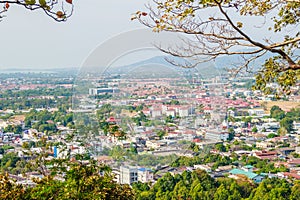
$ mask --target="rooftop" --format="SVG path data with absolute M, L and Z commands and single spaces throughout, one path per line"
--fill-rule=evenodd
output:
M 232 169 L 232 170 L 228 172 L 231 174 L 237 175 L 240 174 L 247 176 L 249 179 L 252 179 L 256 177 L 257 176 L 259 175 L 252 172 L 248 172 L 240 169 Z

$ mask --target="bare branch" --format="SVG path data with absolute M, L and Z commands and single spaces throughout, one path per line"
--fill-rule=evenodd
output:
M 253 40 L 245 33 L 235 25 L 231 19 L 224 10 L 219 2 L 215 1 L 217 4 L 220 11 L 225 17 L 228 21 L 231 26 L 241 35 L 247 39 L 250 43 L 256 46 L 269 51 L 273 53 L 276 53 L 280 55 L 288 62 L 289 66 L 287 69 L 290 69 L 295 70 L 300 69 L 300 66 L 295 63 L 285 52 L 280 49 L 276 49 L 275 47 L 281 46 L 285 45 L 283 44 L 279 45 L 281 44 L 274 45 L 274 47 L 271 46 L 266 46 L 259 42 Z M 294 38 L 297 39 L 293 42 L 299 41 L 299 38 Z M 288 44 L 292 42 L 287 43 Z
M 250 69 L 249 71 L 250 63 L 254 61 L 260 57 L 261 57 L 267 53 L 267 52 L 268 51 L 264 50 L 259 54 L 257 54 L 253 56 L 250 58 L 244 58 L 244 62 L 245 60 L 244 64 L 237 68 L 236 68 L 229 70 L 235 77 L 243 70 L 246 70 L 248 72 L 252 71 Z
M 291 39 L 293 40 L 288 40 L 284 42 L 275 43 L 267 47 L 270 48 L 275 48 L 285 46 L 289 44 L 292 44 L 297 42 L 300 41 L 300 37 L 296 37 L 296 38 Z

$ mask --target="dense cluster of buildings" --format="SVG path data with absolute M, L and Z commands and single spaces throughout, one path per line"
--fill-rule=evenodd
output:
M 178 173 L 182 170 L 202 169 L 217 177 L 228 174 L 233 178 L 244 176 L 256 182 L 260 182 L 265 176 L 291 177 L 300 180 L 300 160 L 292 157 L 291 153 L 300 153 L 299 144 L 300 122 L 294 121 L 293 126 L 294 132 L 284 136 L 278 136 L 277 132 L 280 127 L 279 122 L 269 117 L 269 111 L 262 106 L 262 100 L 270 100 L 257 92 L 253 92 L 245 88 L 235 88 L 230 84 L 223 84 L 213 85 L 214 80 L 210 85 L 196 85 L 176 79 L 166 78 L 162 79 L 141 79 L 113 80 L 113 87 L 93 87 L 88 89 L 88 94 L 76 94 L 78 104 L 70 112 L 78 113 L 89 116 L 96 116 L 96 110 L 109 103 L 113 108 L 105 120 L 111 126 L 117 126 L 126 133 L 126 137 L 121 140 L 116 134 L 110 132 L 106 133 L 102 130 L 98 130 L 96 136 L 89 140 L 88 144 L 84 146 L 77 142 L 67 143 L 65 139 L 66 135 L 74 130 L 60 124 L 56 124 L 59 134 L 48 135 L 35 129 L 24 127 L 24 117 L 29 110 L 18 111 L 18 118 L 14 110 L 0 110 L 0 116 L 10 114 L 15 117 L 0 121 L 0 146 L 9 145 L 14 147 L 10 152 L 16 152 L 20 157 L 24 157 L 22 146 L 25 142 L 36 142 L 36 137 L 47 136 L 48 141 L 64 143 L 67 148 L 62 150 L 59 146 L 49 149 L 49 153 L 53 158 L 66 156 L 69 152 L 74 160 L 76 154 L 84 154 L 89 150 L 91 155 L 101 163 L 111 165 L 116 176 L 115 180 L 122 184 L 131 184 L 138 181 L 145 182 L 155 182 L 154 170 L 158 166 L 139 166 L 139 163 L 124 165 L 118 165 L 114 158 L 108 155 L 101 155 L 104 149 L 112 149 L 116 146 L 120 146 L 125 152 L 131 148 L 136 149 L 137 154 L 161 156 L 173 155 L 190 157 L 194 157 L 194 152 L 182 145 L 185 142 L 194 143 L 203 149 L 207 147 L 211 147 L 211 153 L 220 154 L 229 157 L 233 154 L 240 156 L 254 156 L 260 159 L 268 160 L 278 166 L 283 165 L 290 171 L 276 174 L 256 174 L 253 166 L 221 166 L 215 170 L 211 169 L 212 164 L 199 164 L 189 168 L 175 168 L 167 167 L 161 171 L 173 173 Z M 23 129 L 21 134 L 16 134 L 12 132 L 4 132 L 5 128 L 10 125 L 16 126 L 20 125 Z M 214 145 L 219 143 L 230 144 L 231 148 L 226 152 L 221 152 L 214 149 Z M 246 150 L 242 146 L 232 145 L 229 140 L 241 142 L 253 150 Z M 97 99 L 96 95 L 112 94 L 112 98 L 106 99 Z M 142 107 L 139 111 L 127 109 L 128 107 Z M 42 150 L 32 146 L 31 151 L 38 152 Z M 53 112 L 56 108 L 42 108 Z M 269 138 L 269 134 L 275 134 L 277 137 Z M 141 112 L 146 119 L 139 119 Z M 282 144 L 288 144 L 288 147 L 282 147 Z

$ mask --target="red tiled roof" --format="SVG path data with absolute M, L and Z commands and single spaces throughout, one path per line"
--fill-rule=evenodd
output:
M 259 152 L 254 153 L 258 156 L 266 156 L 277 155 L 278 154 L 277 151 L 263 151 Z
M 300 159 L 292 159 L 288 161 L 288 164 L 297 164 L 295 165 L 300 164 Z
M 300 180 L 300 175 L 299 175 L 295 173 L 283 172 L 283 175 L 286 177 L 294 178 L 295 179 Z
M 265 160 L 273 160 L 277 158 L 277 156 L 273 155 L 269 155 L 271 156 L 256 156 L 259 158 Z
M 113 117 L 111 117 L 107 119 L 107 122 L 116 122 L 115 118 Z

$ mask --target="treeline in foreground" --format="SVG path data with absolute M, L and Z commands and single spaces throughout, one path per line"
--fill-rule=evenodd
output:
M 174 176 L 168 173 L 161 178 L 151 187 L 145 184 L 140 183 L 136 183 L 132 186 L 135 192 L 135 198 L 139 200 L 149 200 L 153 199 L 166 200 L 210 200 L 240 200 L 244 199 L 251 200 L 284 200 L 300 200 L 300 182 L 290 182 L 284 179 L 273 178 L 271 179 L 266 179 L 258 185 L 246 179 L 246 177 L 242 177 L 237 180 L 229 178 L 222 178 L 214 179 L 205 172 L 200 170 L 196 170 L 192 172 L 185 171 L 181 175 L 179 174 Z
M 266 179 L 258 185 L 253 183 L 245 178 L 237 180 L 226 178 L 213 179 L 205 172 L 200 170 L 196 170 L 192 172 L 186 171 L 180 174 L 174 176 L 168 173 L 162 177 L 152 186 L 145 183 L 133 183 L 132 188 L 127 185 L 118 185 L 113 179 L 110 169 L 104 168 L 100 168 L 96 165 L 92 164 L 72 163 L 67 168 L 62 167 L 57 172 L 53 171 L 40 180 L 34 180 L 35 186 L 33 187 L 17 184 L 9 179 L 8 174 L 0 175 L 0 199 L 12 200 L 29 199 L 57 199 L 61 200 L 74 199 L 78 200 L 85 199 L 128 200 L 134 199 L 141 200 L 150 200 L 154 199 L 165 200 L 199 200 L 203 199 L 216 200 L 237 200 L 241 199 L 254 200 L 282 200 L 300 200 L 300 182 L 296 181 L 292 182 L 287 180 L 278 178 Z M 103 172 L 100 175 L 99 169 Z
M 133 191 L 129 185 L 121 185 L 116 183 L 113 179 L 110 169 L 102 166 L 100 167 L 94 163 L 86 164 L 79 162 L 72 162 L 68 163 L 63 162 L 59 163 L 56 163 L 50 171 L 44 171 L 45 177 L 41 179 L 33 179 L 33 186 L 28 186 L 28 184 L 18 184 L 10 179 L 9 174 L 4 174 L 0 175 L 0 200 L 48 200 L 52 199 L 63 200 L 89 200 L 98 199 L 131 200 L 135 199 Z M 43 171 L 40 167 L 38 171 Z M 100 171 L 102 172 L 100 176 Z

